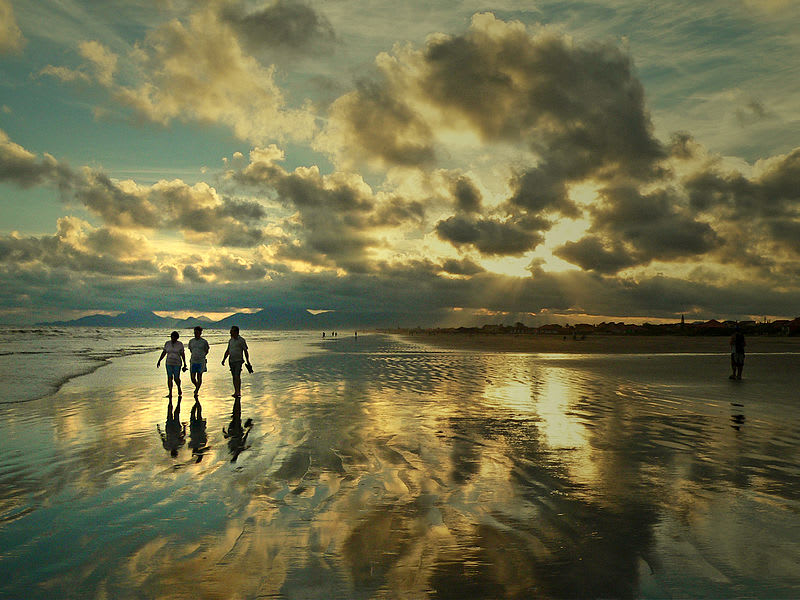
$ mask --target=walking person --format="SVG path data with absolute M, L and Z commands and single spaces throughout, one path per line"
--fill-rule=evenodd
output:
M 734 333 L 730 339 L 731 360 L 732 374 L 729 379 L 741 380 L 745 357 L 745 349 L 746 343 L 744 335 L 741 331 L 740 327 L 737 325 Z
M 195 387 L 194 397 L 197 398 L 202 384 L 202 379 L 203 373 L 207 371 L 207 357 L 210 348 L 208 343 L 205 339 L 201 337 L 203 328 L 197 325 L 194 329 L 194 337 L 188 343 L 188 348 L 190 352 L 190 378 Z
M 182 397 L 181 381 L 180 380 L 181 366 L 185 372 L 187 370 L 184 346 L 182 342 L 178 341 L 179 335 L 178 331 L 173 331 L 170 336 L 170 340 L 166 342 L 161 355 L 157 362 L 157 368 L 160 367 L 161 361 L 166 356 L 165 364 L 167 373 L 168 398 L 172 398 L 173 379 L 175 381 L 178 391 L 178 398 Z
M 229 366 L 231 372 L 234 389 L 233 398 L 241 398 L 241 375 L 242 367 L 246 362 L 249 371 L 251 368 L 248 347 L 244 338 L 239 335 L 239 326 L 232 326 L 230 330 L 230 339 L 221 364 L 225 366 L 225 360 L 230 357 Z

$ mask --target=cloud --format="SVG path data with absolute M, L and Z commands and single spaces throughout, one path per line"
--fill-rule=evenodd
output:
M 4 131 L 0 130 L 0 181 L 10 182 L 25 188 L 48 183 L 62 187 L 69 184 L 72 177 L 72 173 L 68 166 L 58 162 L 52 155 L 46 154 L 41 158 L 10 140 L 8 136 Z
M 481 211 L 482 199 L 481 193 L 472 181 L 468 177 L 460 176 L 453 181 L 452 186 L 452 192 L 455 200 L 456 210 L 465 213 L 477 213 Z
M 435 230 L 440 239 L 449 242 L 458 248 L 465 246 L 471 246 L 484 255 L 506 255 L 519 256 L 531 250 L 544 241 L 543 235 L 523 221 L 511 219 L 502 221 L 490 218 L 476 218 L 468 216 L 456 215 L 440 221 L 436 225 Z
M 248 12 L 243 4 L 237 3 L 221 8 L 221 18 L 236 30 L 245 46 L 254 51 L 265 49 L 290 51 L 295 58 L 298 53 L 317 53 L 330 47 L 336 38 L 333 28 L 329 21 L 309 4 L 279 0 L 255 12 Z
M 25 39 L 17 24 L 12 6 L 9 0 L 0 0 L 0 54 L 20 52 L 25 44 Z
M 95 228 L 85 221 L 72 217 L 63 217 L 58 220 L 57 231 L 54 236 L 23 237 L 16 234 L 0 237 L 0 263 L 7 268 L 29 268 L 39 266 L 52 269 L 63 269 L 78 273 L 101 274 L 111 277 L 130 277 L 152 275 L 158 271 L 152 259 L 152 249 L 144 238 L 121 231 L 107 228 Z
M 358 82 L 356 90 L 339 98 L 331 105 L 329 125 L 325 133 L 316 140 L 316 148 L 327 150 L 336 156 L 337 163 L 347 167 L 363 161 L 378 165 L 396 165 L 410 167 L 433 165 L 435 157 L 431 127 L 419 113 L 403 99 L 403 95 L 389 85 L 364 79 Z
M 610 242 L 610 248 L 597 236 L 589 235 L 576 242 L 568 242 L 553 251 L 555 255 L 586 270 L 596 271 L 600 273 L 615 273 L 623 269 L 636 265 L 638 261 L 619 243 Z
M 275 240 L 272 249 L 275 259 L 301 262 L 314 267 L 339 268 L 349 271 L 366 272 L 374 267 L 374 251 L 383 245 L 377 236 L 381 229 L 402 227 L 407 224 L 420 225 L 424 216 L 424 206 L 420 201 L 389 194 L 378 194 L 357 174 L 337 171 L 328 175 L 321 174 L 318 167 L 299 167 L 290 173 L 276 163 L 284 158 L 282 153 L 275 145 L 265 148 L 254 148 L 250 154 L 250 163 L 242 169 L 229 171 L 227 176 L 230 180 L 273 196 L 294 214 L 280 223 L 280 228 L 288 236 L 283 240 Z
M 554 254 L 583 268 L 607 272 L 614 272 L 633 265 L 645 265 L 655 260 L 670 261 L 698 258 L 720 247 L 722 243 L 714 229 L 708 223 L 696 219 L 687 209 L 674 190 L 662 189 L 645 194 L 633 186 L 620 185 L 601 190 L 598 203 L 588 208 L 593 221 L 589 229 L 590 235 L 577 242 L 569 242 L 555 250 Z
M 630 58 L 616 47 L 606 44 L 581 44 L 545 29 L 533 33 L 519 22 L 504 22 L 487 13 L 475 15 L 468 31 L 462 35 L 433 35 L 422 50 L 398 46 L 393 55 L 381 54 L 376 61 L 378 76 L 360 83 L 358 90 L 334 103 L 327 138 L 340 136 L 341 147 L 331 149 L 341 159 L 341 148 L 350 149 L 353 144 L 391 164 L 424 166 L 434 160 L 436 135 L 448 129 L 471 128 L 487 142 L 523 143 L 541 157 L 539 168 L 553 183 L 547 188 L 557 190 L 559 181 L 578 181 L 590 176 L 607 177 L 620 173 L 645 178 L 658 173 L 658 162 L 666 156 L 661 144 L 654 138 L 641 84 L 635 76 Z M 378 141 L 365 133 L 370 131 L 378 133 Z
M 465 258 L 460 260 L 450 259 L 443 261 L 442 266 L 443 271 L 450 274 L 457 275 L 471 276 L 485 271 L 485 269 L 469 258 Z
M 87 41 L 79 43 L 79 51 L 89 64 L 76 70 L 55 66 L 47 66 L 40 72 L 67 81 L 92 80 L 109 91 L 116 102 L 133 110 L 139 118 L 165 125 L 175 120 L 219 123 L 229 126 L 239 138 L 259 143 L 278 138 L 307 139 L 314 130 L 314 116 L 304 108 L 288 108 L 283 93 L 276 83 L 274 66 L 263 66 L 257 59 L 243 50 L 233 26 L 217 13 L 214 4 L 199 9 L 184 20 L 175 19 L 152 30 L 126 57 L 133 66 L 127 70 L 135 75 L 130 83 L 122 83 L 116 79 L 118 56 L 96 41 Z

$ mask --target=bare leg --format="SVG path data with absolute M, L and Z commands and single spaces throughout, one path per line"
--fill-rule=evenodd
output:
M 173 376 L 170 374 L 168 374 L 167 377 L 168 393 L 168 397 L 171 398 L 172 396 L 173 380 Z
M 241 376 L 238 372 L 237 374 L 233 374 L 234 396 L 239 398 L 241 395 L 240 389 L 241 387 Z
M 177 386 L 178 392 L 178 397 L 180 398 L 182 395 L 181 383 L 179 378 L 175 378 L 175 382 Z

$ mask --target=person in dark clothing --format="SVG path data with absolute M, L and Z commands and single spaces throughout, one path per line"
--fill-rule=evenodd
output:
M 732 373 L 729 379 L 741 380 L 745 356 L 745 347 L 746 343 L 744 335 L 738 325 L 730 339 L 731 361 Z

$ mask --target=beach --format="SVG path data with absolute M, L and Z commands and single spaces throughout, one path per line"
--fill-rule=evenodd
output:
M 798 597 L 800 588 L 800 404 L 796 393 L 800 364 L 794 339 L 769 347 L 750 337 L 743 381 L 731 381 L 727 338 L 694 338 L 677 351 L 667 339 L 623 341 L 610 351 L 607 340 L 550 339 L 536 350 L 505 341 L 502 351 L 488 339 L 429 339 L 372 334 L 321 339 L 317 333 L 243 333 L 256 371 L 244 374 L 241 404 L 234 405 L 229 371 L 220 365 L 224 338 L 215 334 L 197 412 L 186 373 L 181 403 L 167 401 L 164 368 L 156 369 L 157 349 L 105 356 L 102 365 L 35 400 L 0 403 L 0 598 L 541 598 Z M 163 436 L 171 419 L 186 425 L 185 438 Z
M 729 353 L 729 335 L 694 335 L 611 335 L 597 334 L 570 336 L 551 334 L 466 333 L 456 332 L 439 332 L 435 330 L 422 330 L 418 333 L 403 335 L 406 340 L 441 348 L 502 352 L 590 354 L 656 354 L 679 353 Z M 747 336 L 747 353 L 773 353 L 800 352 L 800 337 L 770 336 Z

